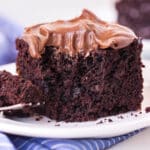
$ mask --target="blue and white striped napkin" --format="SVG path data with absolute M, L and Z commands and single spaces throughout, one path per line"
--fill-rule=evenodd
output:
M 109 138 L 97 139 L 91 139 L 93 138 L 87 139 L 54 139 L 36 138 L 26 137 L 13 135 L 3 134 L 5 133 L 0 133 L 0 150 L 103 150 L 107 149 L 116 144 L 127 139 L 132 136 L 140 132 L 142 130 L 138 130 L 131 133 L 129 133 L 125 135 Z
M 16 38 L 21 35 L 23 31 L 23 27 L 20 25 L 18 25 L 18 24 L 11 21 L 2 16 L 0 16 L 0 65 L 12 62 L 14 62 L 17 54 L 15 43 Z

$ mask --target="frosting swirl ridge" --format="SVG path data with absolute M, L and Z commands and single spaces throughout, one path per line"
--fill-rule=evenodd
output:
M 132 43 L 135 38 L 137 38 L 133 31 L 130 29 L 126 27 L 113 23 L 108 23 L 101 20 L 96 16 L 88 10 L 84 9 L 81 15 L 78 17 L 74 19 L 66 21 L 60 20 L 55 22 L 40 24 L 26 28 L 21 39 L 28 43 L 30 55 L 35 58 L 40 58 L 42 53 L 43 54 L 45 50 L 45 46 L 53 46 L 57 48 L 57 52 L 63 52 L 68 54 L 71 56 L 73 56 L 81 52 L 85 53 L 85 56 L 88 56 L 89 52 L 96 49 L 101 48 L 101 49 L 112 48 L 116 50 L 127 46 L 131 43 Z

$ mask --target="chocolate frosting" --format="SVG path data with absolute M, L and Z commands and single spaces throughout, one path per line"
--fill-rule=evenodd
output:
M 32 57 L 36 58 L 40 58 L 42 53 L 43 54 L 45 50 L 45 46 L 53 46 L 57 48 L 57 52 L 63 52 L 68 54 L 71 56 L 73 56 L 81 52 L 85 54 L 85 56 L 88 56 L 89 52 L 96 49 L 101 48 L 101 49 L 112 48 L 116 50 L 127 46 L 131 43 L 132 43 L 135 38 L 137 38 L 133 31 L 126 27 L 113 23 L 108 23 L 103 21 L 98 18 L 92 13 L 89 11 L 85 9 L 80 16 L 76 18 L 71 20 L 65 21 L 60 20 L 55 22 L 40 24 L 31 27 L 25 28 L 24 35 L 20 38 L 29 44 L 29 51 Z

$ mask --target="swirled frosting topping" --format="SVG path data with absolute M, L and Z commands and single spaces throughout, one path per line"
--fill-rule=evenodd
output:
M 25 28 L 25 30 L 21 39 L 28 43 L 30 55 L 35 58 L 40 58 L 42 53 L 43 54 L 45 50 L 45 46 L 53 46 L 57 48 L 57 52 L 63 52 L 68 54 L 71 56 L 73 56 L 81 52 L 85 54 L 87 57 L 90 51 L 98 49 L 98 48 L 105 49 L 110 47 L 116 50 L 127 46 L 131 43 L 132 43 L 135 38 L 137 38 L 133 31 L 130 29 L 126 27 L 113 23 L 108 23 L 101 20 L 96 16 L 88 10 L 84 9 L 81 15 L 78 17 L 74 19 L 66 21 L 61 20 L 54 22 L 42 24 L 39 24 L 31 27 Z

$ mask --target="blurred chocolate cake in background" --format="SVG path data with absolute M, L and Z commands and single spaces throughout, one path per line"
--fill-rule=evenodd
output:
M 139 36 L 148 39 L 150 38 L 150 0 L 118 0 L 116 4 L 116 8 L 118 12 L 118 22 L 123 25 L 127 26 L 134 30 L 134 32 Z

